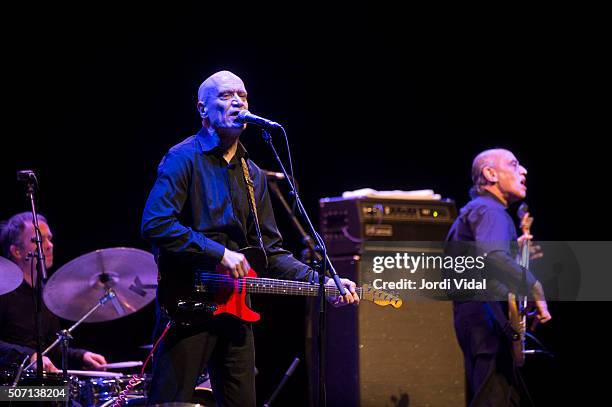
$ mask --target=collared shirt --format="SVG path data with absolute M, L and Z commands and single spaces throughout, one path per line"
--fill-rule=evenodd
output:
M 447 242 L 476 242 L 480 253 L 487 252 L 487 269 L 495 279 L 491 280 L 495 296 L 504 297 L 509 291 L 522 292 L 523 269 L 516 261 L 516 253 L 515 246 L 517 239 L 516 228 L 512 219 L 503 203 L 490 193 L 486 192 L 468 203 L 461 209 L 459 215 L 452 226 L 447 237 Z M 537 280 L 528 270 L 526 276 L 526 285 L 529 290 Z
M 284 279 L 305 280 L 311 278 L 312 269 L 295 259 L 290 253 L 282 248 L 282 239 L 275 222 L 265 174 L 250 160 L 244 147 L 239 143 L 235 156 L 227 163 L 219 146 L 220 139 L 201 129 L 197 134 L 186 139 L 169 150 L 159 165 L 157 178 L 146 203 L 142 221 L 142 235 L 153 244 L 156 254 L 182 254 L 194 257 L 201 263 L 215 265 L 222 260 L 225 248 L 234 251 L 247 246 L 260 246 L 248 202 L 248 194 L 240 159 L 245 157 L 254 186 L 258 218 L 269 266 L 268 271 L 272 276 Z

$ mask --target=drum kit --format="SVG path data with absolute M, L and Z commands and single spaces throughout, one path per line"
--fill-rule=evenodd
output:
M 120 247 L 99 250 L 83 255 L 62 266 L 48 279 L 43 291 L 43 299 L 48 309 L 54 314 L 63 319 L 76 322 L 69 329 L 58 332 L 58 339 L 44 351 L 43 356 L 58 345 L 67 348 L 72 332 L 83 322 L 95 323 L 110 321 L 127 316 L 140 310 L 155 299 L 157 284 L 157 267 L 152 254 L 138 249 Z M 142 361 L 108 363 L 104 368 L 110 371 L 94 371 L 68 370 L 68 381 L 63 374 L 44 372 L 45 385 L 68 385 L 71 397 L 82 406 L 106 406 L 114 404 L 123 393 L 127 400 L 126 405 L 145 405 L 150 376 L 145 374 L 139 375 L 126 375 L 110 370 L 131 368 L 142 366 Z M 8 293 L 20 286 L 23 280 L 23 273 L 19 267 L 9 260 L 0 257 L 0 295 Z M 36 372 L 30 369 L 34 363 L 24 366 L 30 358 L 26 358 L 19 370 L 0 372 L 1 385 L 30 385 L 36 378 Z M 130 381 L 137 384 L 128 387 Z M 62 354 L 66 354 L 64 348 Z
M 23 274 L 19 267 L 11 261 L 4 258 L 0 256 L 0 295 L 8 293 L 12 291 L 21 285 L 23 278 Z

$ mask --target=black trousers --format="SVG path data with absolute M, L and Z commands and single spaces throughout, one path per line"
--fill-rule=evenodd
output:
M 255 393 L 255 358 L 253 334 L 251 325 L 232 317 L 219 316 L 203 325 L 186 328 L 178 326 L 172 326 L 160 344 L 155 356 L 148 404 L 167 402 L 191 402 L 198 377 L 207 367 L 217 405 L 225 407 L 254 407 L 256 402 Z M 167 322 L 166 318 L 158 318 L 157 332 L 162 332 Z
M 454 302 L 454 322 L 456 335 L 464 356 L 464 365 L 466 377 L 466 402 L 470 407 L 491 406 L 518 406 L 531 405 L 530 400 L 518 371 L 512 358 L 510 340 L 502 330 L 492 312 L 502 312 L 501 308 L 494 311 L 490 307 L 501 307 L 500 303 L 469 301 L 469 302 Z

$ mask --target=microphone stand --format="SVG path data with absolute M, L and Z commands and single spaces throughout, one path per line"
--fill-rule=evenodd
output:
M 297 367 L 300 361 L 300 359 L 296 357 L 283 377 L 281 381 L 276 388 L 268 401 L 264 403 L 263 407 L 270 407 L 278 395 L 280 391 L 284 386 Z
M 35 199 L 35 188 L 38 183 L 35 173 L 29 170 L 25 170 L 17 172 L 17 180 L 26 182 L 26 195 L 29 199 L 31 205 L 32 221 L 35 233 L 33 240 L 36 245 L 36 252 L 33 256 L 37 262 L 36 266 L 37 272 L 36 281 L 31 283 L 35 284 L 35 294 L 36 298 L 35 305 L 36 352 L 37 358 L 36 364 L 37 368 L 37 379 L 39 384 L 42 385 L 43 379 L 42 328 L 42 294 L 43 284 L 47 278 L 47 274 L 42 244 L 42 236 L 40 230 L 36 208 Z
M 264 127 L 262 130 L 262 136 L 264 140 L 269 146 L 289 186 L 290 192 L 294 199 L 299 212 L 310 234 L 315 240 L 315 253 L 319 253 L 321 260 L 318 264 L 313 264 L 314 268 L 318 269 L 319 285 L 319 307 L 318 311 L 319 317 L 318 345 L 319 351 L 319 380 L 318 385 L 319 403 L 319 407 L 326 407 L 325 378 L 325 310 L 326 306 L 325 283 L 325 276 L 328 271 L 341 295 L 346 295 L 347 291 L 341 284 L 340 279 L 327 254 L 326 247 L 322 239 L 316 230 L 303 205 L 296 188 L 292 180 L 289 176 L 273 144 L 271 136 Z
M 313 301 L 307 300 L 306 305 L 306 311 L 305 324 L 306 334 L 305 343 L 306 365 L 308 372 L 308 388 L 309 406 L 314 406 L 315 401 L 318 394 L 315 390 L 315 383 L 318 383 L 318 355 L 315 351 L 317 345 L 313 341 L 315 335 L 317 311 L 319 307 L 319 303 L 315 302 L 320 298 L 316 297 Z M 302 251 L 301 261 L 308 264 L 313 264 L 322 260 L 321 255 L 317 252 L 313 239 L 304 229 L 299 221 L 290 205 L 287 201 L 278 184 L 277 178 L 268 177 L 268 185 L 272 193 L 277 197 L 296 230 L 297 230 L 302 239 L 302 243 L 307 247 Z

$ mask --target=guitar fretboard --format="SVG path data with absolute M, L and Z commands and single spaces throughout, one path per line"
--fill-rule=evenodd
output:
M 317 296 L 319 291 L 319 286 L 315 283 L 313 284 L 306 282 L 255 277 L 247 277 L 235 280 L 226 276 L 220 276 L 217 274 L 203 272 L 198 274 L 199 280 L 198 291 L 203 292 L 210 291 L 211 288 L 215 288 L 226 286 L 232 287 L 237 283 L 242 287 L 246 288 L 247 293 L 271 294 L 306 296 Z M 335 287 L 331 286 L 325 286 L 326 296 L 335 296 L 340 294 L 339 290 Z M 361 298 L 363 295 L 363 289 L 357 286 L 356 291 Z

